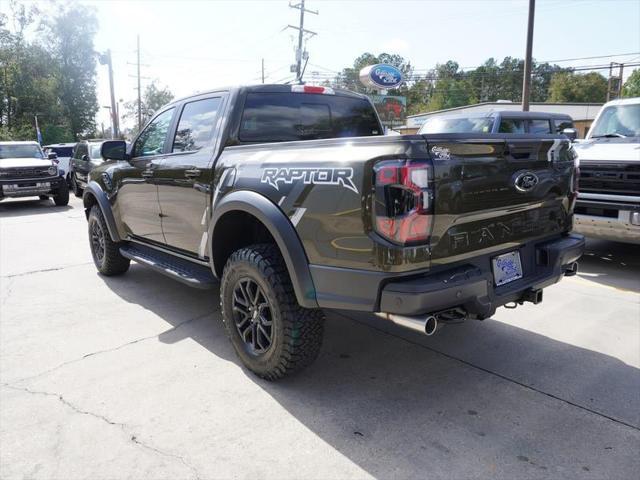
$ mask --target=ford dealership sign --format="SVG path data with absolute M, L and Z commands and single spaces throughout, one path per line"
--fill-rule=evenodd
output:
M 360 81 L 366 86 L 375 89 L 381 89 L 383 90 L 396 88 L 403 82 L 402 73 L 399 69 L 391 65 L 385 64 L 377 64 L 375 65 L 367 66 L 360 71 Z

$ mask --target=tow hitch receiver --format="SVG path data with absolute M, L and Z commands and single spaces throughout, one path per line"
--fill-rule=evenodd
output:
M 542 302 L 543 298 L 543 289 L 530 289 L 526 290 L 518 303 L 522 304 L 525 302 L 530 302 L 534 304 L 538 304 Z

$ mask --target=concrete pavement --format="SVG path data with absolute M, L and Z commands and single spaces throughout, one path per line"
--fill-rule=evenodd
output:
M 591 241 L 580 274 L 546 290 L 543 304 L 499 311 L 493 319 L 446 327 L 437 337 L 428 338 L 391 326 L 370 315 L 328 311 L 326 342 L 317 363 L 300 375 L 273 384 L 258 379 L 238 365 L 219 318 L 217 293 L 194 290 L 133 264 L 127 275 L 115 278 L 99 277 L 91 263 L 82 204 L 74 197 L 68 210 L 40 201 L 2 202 L 0 213 L 0 478 L 105 478 L 527 478 L 636 478 L 640 463 L 640 259 L 635 246 Z

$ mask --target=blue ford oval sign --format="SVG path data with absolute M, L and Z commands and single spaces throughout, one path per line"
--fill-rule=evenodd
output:
M 360 81 L 366 86 L 375 89 L 392 89 L 397 87 L 403 83 L 402 73 L 399 69 L 391 65 L 385 64 L 377 64 L 375 65 L 367 66 L 360 71 Z

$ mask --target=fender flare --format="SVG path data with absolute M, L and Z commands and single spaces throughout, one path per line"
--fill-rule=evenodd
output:
M 84 189 L 83 198 L 83 203 L 86 207 L 86 197 L 90 194 L 95 198 L 98 205 L 101 210 L 107 226 L 111 239 L 115 242 L 120 242 L 121 240 L 112 211 L 111 206 L 106 194 L 98 183 L 94 181 L 90 181 Z M 89 213 L 87 209 L 87 218 Z
M 315 289 L 309 268 L 309 262 L 301 242 L 295 229 L 286 215 L 272 202 L 262 195 L 252 191 L 240 190 L 231 193 L 222 198 L 214 207 L 208 233 L 208 253 L 213 263 L 213 242 L 215 242 L 214 234 L 217 222 L 227 213 L 233 211 L 242 211 L 255 217 L 266 227 L 276 242 L 285 261 L 298 303 L 304 308 L 318 308 Z

